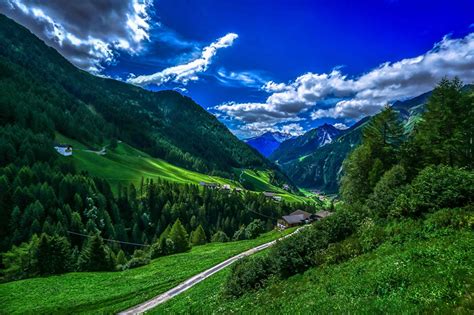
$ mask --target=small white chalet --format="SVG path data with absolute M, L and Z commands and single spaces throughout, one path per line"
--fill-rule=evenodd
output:
M 60 154 L 64 156 L 71 156 L 72 154 L 72 146 L 68 144 L 59 144 L 55 146 L 54 145 L 54 149 Z

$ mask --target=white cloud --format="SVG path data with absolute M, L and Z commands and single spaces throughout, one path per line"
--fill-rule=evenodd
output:
M 357 119 L 378 112 L 384 105 L 395 100 L 413 97 L 430 90 L 445 76 L 450 78 L 457 76 L 466 83 L 472 83 L 474 79 L 474 32 L 463 38 L 455 39 L 445 37 L 430 50 L 422 55 L 392 63 L 388 62 L 358 77 L 351 78 L 343 74 L 338 67 L 329 73 L 307 73 L 288 83 L 268 82 L 261 88 L 271 94 L 263 103 L 247 103 L 241 104 L 231 103 L 218 106 L 214 109 L 223 113 L 223 117 L 228 117 L 239 120 L 244 124 L 253 124 L 257 122 L 268 126 L 302 117 L 303 114 L 312 111 L 310 117 L 315 120 L 324 117 Z M 321 107 L 319 105 L 330 99 L 339 99 L 334 105 Z
M 343 123 L 335 123 L 333 126 L 337 129 L 341 130 L 345 130 L 349 128 L 348 126 Z
M 145 86 L 151 84 L 161 85 L 168 82 L 180 83 L 185 85 L 190 81 L 194 81 L 198 79 L 198 74 L 206 71 L 211 63 L 218 50 L 227 47 L 232 46 L 234 40 L 238 38 L 238 35 L 234 33 L 228 33 L 203 49 L 199 58 L 193 60 L 187 63 L 171 67 L 150 75 L 143 75 L 136 77 L 132 77 L 127 80 L 127 82 L 138 85 Z
M 223 85 L 228 86 L 243 86 L 256 88 L 260 88 L 266 81 L 260 73 L 255 71 L 239 71 L 241 72 L 228 71 L 222 68 L 217 71 L 217 75 L 216 77 Z
M 89 0 L 73 1 L 51 0 L 47 1 L 31 0 L 7 0 L 0 2 L 0 11 L 11 18 L 23 25 L 59 52 L 78 67 L 96 73 L 102 69 L 104 64 L 113 62 L 117 52 L 124 51 L 130 54 L 135 54 L 142 50 L 142 43 L 149 40 L 149 32 L 151 27 L 149 13 L 152 9 L 152 0 L 126 0 L 122 1 L 106 0 L 101 1 Z

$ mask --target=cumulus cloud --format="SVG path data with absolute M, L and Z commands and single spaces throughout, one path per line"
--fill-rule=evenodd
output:
M 345 130 L 349 128 L 348 126 L 343 123 L 335 123 L 333 126 L 337 129 L 341 130 Z
M 198 79 L 198 74 L 207 70 L 218 50 L 224 48 L 231 46 L 238 37 L 238 35 L 234 33 L 228 33 L 203 49 L 199 58 L 193 60 L 187 63 L 167 68 L 163 70 L 150 75 L 143 75 L 136 77 L 132 77 L 127 80 L 127 82 L 138 85 L 144 86 L 152 84 L 159 85 L 169 82 L 181 83 L 185 85 L 190 81 L 194 81 Z
M 39 0 L 6 0 L 0 2 L 0 12 L 20 23 L 48 44 L 57 50 L 65 57 L 78 67 L 93 72 L 99 72 L 105 64 L 113 62 L 116 53 L 121 50 L 131 54 L 139 52 L 142 48 L 142 43 L 149 40 L 149 32 L 151 27 L 149 13 L 152 9 L 152 0 L 125 0 L 121 1 L 109 0 L 86 0 L 74 1 L 52 0 L 45 1 Z
M 347 77 L 338 67 L 329 73 L 306 73 L 289 83 L 278 83 L 271 81 L 263 85 L 262 89 L 270 94 L 264 103 L 231 103 L 217 106 L 216 110 L 243 123 L 257 123 L 270 125 L 285 121 L 290 121 L 301 116 L 305 113 L 312 112 L 309 116 L 313 119 L 318 119 L 326 117 L 337 118 L 356 119 L 378 112 L 384 105 L 395 100 L 413 97 L 430 90 L 445 76 L 452 78 L 457 76 L 466 83 L 472 83 L 474 79 L 474 32 L 463 38 L 453 39 L 448 36 L 444 38 L 425 54 L 395 62 L 387 62 L 370 71 L 358 77 Z M 329 106 L 325 103 L 331 99 L 339 100 Z

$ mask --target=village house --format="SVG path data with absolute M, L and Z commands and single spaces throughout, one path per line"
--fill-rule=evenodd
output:
M 231 186 L 229 184 L 225 184 L 220 187 L 224 190 L 231 190 Z
M 277 224 L 279 228 L 286 228 L 301 225 L 307 223 L 309 223 L 317 219 L 316 215 L 307 212 L 302 210 L 296 210 L 288 215 L 284 216 L 280 219 L 279 219 Z
M 64 156 L 71 156 L 72 154 L 72 146 L 68 144 L 58 144 L 54 146 L 54 149 L 60 154 Z
M 263 195 L 268 198 L 273 198 L 275 195 L 275 193 L 269 192 L 263 192 Z
M 297 210 L 285 216 L 278 220 L 277 227 L 281 229 L 292 227 L 309 223 L 325 218 L 333 214 L 327 210 L 320 211 L 314 214 L 301 210 Z
M 216 183 L 212 183 L 202 182 L 202 180 L 199 184 L 199 185 L 204 187 L 207 188 L 211 189 L 215 189 L 219 188 L 219 185 Z

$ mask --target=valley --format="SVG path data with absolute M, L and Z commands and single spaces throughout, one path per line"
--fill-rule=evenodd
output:
M 238 2 L 162 0 L 84 1 L 77 2 L 12 0 L 0 4 L 0 314 L 474 314 L 474 39 L 471 2 L 462 0 L 454 6 L 431 3 L 429 8 L 402 1 L 384 1 L 370 4 L 337 2 Z

